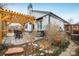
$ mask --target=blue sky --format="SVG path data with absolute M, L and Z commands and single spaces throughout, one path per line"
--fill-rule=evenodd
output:
M 54 13 L 64 19 L 68 21 L 68 19 L 73 19 L 72 22 L 74 23 L 79 22 L 79 4 L 77 3 L 69 3 L 71 4 L 67 3 L 32 3 L 34 11 L 35 10 L 41 10 L 50 11 Z M 6 7 L 11 10 L 15 10 L 14 11 L 22 13 L 27 14 L 27 7 L 29 3 L 16 3 L 12 4 L 8 4 Z

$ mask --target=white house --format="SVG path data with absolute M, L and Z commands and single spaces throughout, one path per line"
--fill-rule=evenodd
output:
M 33 8 L 32 4 L 29 4 L 28 9 L 27 7 L 28 13 L 28 14 L 35 17 L 35 22 L 36 20 L 35 26 L 35 30 L 38 30 L 36 31 L 41 30 L 45 30 L 46 28 L 47 23 L 48 24 L 53 24 L 51 25 L 56 24 L 63 30 L 64 30 L 64 24 L 69 23 L 57 15 L 49 11 L 45 11 L 37 10 L 33 10 Z

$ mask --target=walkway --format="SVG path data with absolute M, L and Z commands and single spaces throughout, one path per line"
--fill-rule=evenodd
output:
M 78 46 L 79 48 L 79 46 L 75 44 L 72 40 L 68 40 L 70 41 L 70 44 L 66 50 L 59 55 L 62 56 L 68 56 L 75 55 L 75 50 Z

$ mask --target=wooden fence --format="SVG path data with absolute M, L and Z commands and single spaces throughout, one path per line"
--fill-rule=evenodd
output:
M 66 33 L 71 34 L 79 34 L 79 25 L 75 24 L 68 24 L 64 25 L 64 26 Z

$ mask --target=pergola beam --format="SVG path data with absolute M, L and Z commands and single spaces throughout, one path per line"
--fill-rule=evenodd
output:
M 8 10 L 0 9 L 0 45 L 2 42 L 2 21 L 5 21 L 6 23 L 7 24 L 7 22 L 12 23 L 20 23 L 21 25 L 25 25 L 24 24 L 29 22 L 32 23 L 33 27 L 32 28 L 33 35 L 34 33 L 34 21 L 35 21 L 33 16 L 23 15 L 25 14 L 18 13 Z M 7 27 L 8 25 L 5 26 Z M 7 28 L 6 29 L 7 31 Z

